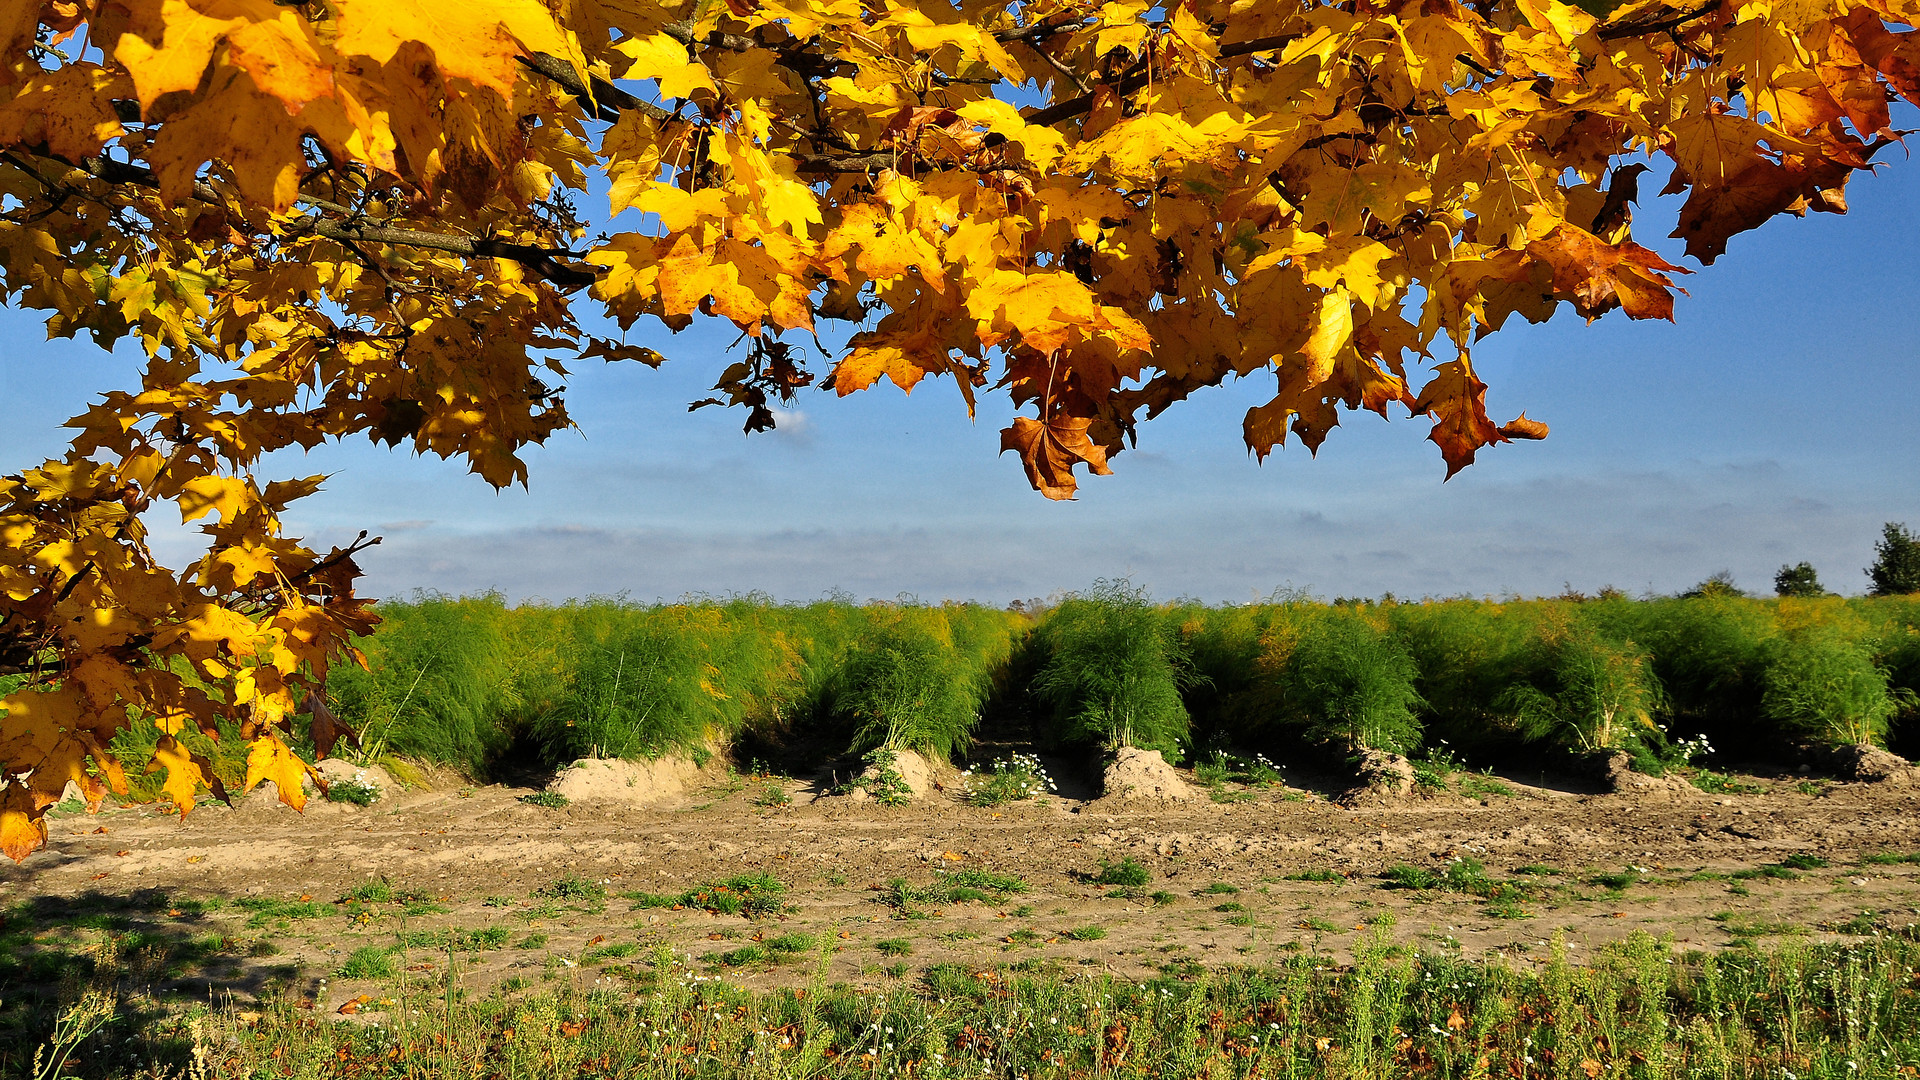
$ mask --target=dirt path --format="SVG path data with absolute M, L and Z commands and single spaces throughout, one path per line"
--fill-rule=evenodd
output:
M 139 807 L 51 818 L 52 849 L 0 870 L 0 908 L 37 977 L 51 977 L 61 957 L 108 948 L 131 932 L 147 943 L 186 942 L 145 974 L 151 984 L 192 995 L 223 987 L 249 993 L 278 980 L 328 1008 L 379 983 L 338 974 L 357 951 L 392 947 L 395 966 L 441 980 L 449 963 L 473 990 L 512 980 L 612 981 L 635 976 L 666 946 L 697 970 L 760 986 L 805 980 L 822 954 L 830 979 L 880 984 L 934 964 L 1106 970 L 1134 976 L 1181 966 L 1256 963 L 1302 949 L 1340 957 L 1371 933 L 1424 948 L 1537 960 L 1560 933 L 1575 955 L 1638 930 L 1673 936 L 1683 948 L 1719 949 L 1758 939 L 1868 932 L 1920 923 L 1920 864 L 1860 860 L 1920 851 L 1920 792 L 1912 788 L 1745 778 L 1763 793 L 1646 801 L 1506 785 L 1515 793 L 1478 800 L 1451 795 L 1353 811 L 1298 791 L 1237 792 L 1252 802 L 1157 805 L 1048 798 L 987 810 L 940 796 L 899 808 L 810 796 L 799 782 L 775 782 L 794 797 L 789 807 L 761 806 L 768 781 L 723 782 L 668 808 L 538 807 L 518 801 L 528 790 L 502 787 L 414 792 L 366 809 L 316 802 L 304 816 L 281 808 L 200 808 L 182 822 Z M 754 920 L 681 906 L 647 906 L 732 877 L 768 873 L 785 886 L 783 915 Z M 1018 877 L 1023 891 L 985 890 L 985 899 L 903 898 L 891 881 L 925 891 L 961 870 Z M 1454 871 L 1472 890 L 1397 887 L 1382 875 L 1400 866 L 1442 877 L 1462 858 L 1485 865 L 1484 879 Z M 1126 857 L 1147 868 L 1150 882 L 1131 891 L 1093 885 L 1089 875 Z M 390 884 L 356 905 L 334 902 L 367 882 Z

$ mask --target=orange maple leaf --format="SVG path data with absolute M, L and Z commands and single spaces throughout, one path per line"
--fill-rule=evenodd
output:
M 1002 433 L 1002 453 L 1012 449 L 1020 454 L 1028 477 L 1034 488 L 1051 500 L 1071 500 L 1078 485 L 1071 471 L 1076 464 L 1085 463 L 1093 474 L 1110 475 L 1106 451 L 1086 435 L 1092 421 L 1081 417 L 1059 416 L 1045 423 L 1029 417 L 1018 417 Z
M 1439 447 L 1448 466 L 1448 479 L 1472 462 L 1478 449 L 1489 443 L 1507 441 L 1507 437 L 1488 419 L 1485 409 L 1486 384 L 1474 375 L 1469 361 L 1463 355 L 1461 359 L 1440 365 L 1435 376 L 1422 391 L 1415 403 L 1414 414 L 1435 416 L 1436 422 L 1428 438 Z
M 1633 319 L 1672 319 L 1673 301 L 1669 289 L 1676 288 L 1663 271 L 1689 273 L 1632 241 L 1610 244 L 1574 225 L 1563 223 L 1542 239 L 1528 245 L 1527 252 L 1552 267 L 1554 290 L 1571 297 L 1576 311 L 1590 320 L 1617 306 Z
M 1528 418 L 1524 412 L 1520 416 L 1499 428 L 1500 433 L 1510 439 L 1541 440 L 1547 437 L 1550 429 L 1546 423 Z

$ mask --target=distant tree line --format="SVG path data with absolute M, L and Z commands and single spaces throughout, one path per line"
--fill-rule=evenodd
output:
M 1920 539 L 1902 523 L 1888 522 L 1883 525 L 1882 539 L 1875 546 L 1876 561 L 1864 570 L 1871 582 L 1869 595 L 1880 596 L 1903 595 L 1920 592 Z M 1776 594 L 1783 597 L 1817 597 L 1830 594 L 1819 581 L 1816 570 L 1808 561 L 1792 565 L 1783 565 L 1774 577 Z M 1719 575 L 1700 585 L 1697 590 L 1723 591 L 1732 585 L 1729 577 Z

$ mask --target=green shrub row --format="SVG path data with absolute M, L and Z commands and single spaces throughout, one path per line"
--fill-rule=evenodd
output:
M 336 669 L 329 689 L 343 718 L 361 730 L 369 751 L 404 754 L 483 771 L 511 747 L 554 763 L 590 756 L 651 759 L 671 752 L 703 757 L 722 748 L 823 744 L 830 752 L 909 749 L 944 757 L 964 750 L 994 680 L 1028 621 L 1020 615 L 972 605 L 813 604 L 780 606 L 761 597 L 648 606 L 605 600 L 511 608 L 492 595 L 462 598 L 430 596 L 382 604 L 383 626 L 361 644 L 369 667 Z
M 1708 594 L 1688 598 L 1437 602 L 1322 605 L 1298 600 L 1241 607 L 1172 609 L 1200 676 L 1212 682 L 1196 720 L 1201 738 L 1258 750 L 1277 736 L 1407 752 L 1444 743 L 1462 753 L 1545 747 L 1571 754 L 1624 750 L 1651 772 L 1716 744 L 1754 756 L 1783 753 L 1796 745 L 1886 744 L 1895 724 L 1916 714 L 1914 689 L 1920 682 L 1920 597 L 1752 599 Z
M 509 608 L 497 597 L 430 597 L 382 605 L 387 623 L 364 644 L 371 670 L 341 670 L 331 690 L 374 747 L 480 769 L 516 743 L 554 762 L 587 755 L 646 757 L 745 745 L 836 753 L 906 748 L 946 757 L 964 749 L 982 718 L 1049 746 L 1152 747 L 1176 759 L 1201 745 L 1267 752 L 1308 746 L 1417 752 L 1443 744 L 1462 754 L 1545 748 L 1571 755 L 1623 749 L 1652 771 L 1712 744 L 1760 753 L 1806 744 L 1886 743 L 1893 726 L 1913 713 L 1920 668 L 1920 598 L 1748 598 L 1712 594 L 1688 598 L 1324 604 L 1293 596 L 1245 606 L 1160 605 L 1124 582 L 1102 582 L 1037 614 L 961 605 L 776 604 L 761 598 L 646 606 L 607 601 Z
M 1046 747 L 1151 748 L 1177 761 L 1199 749 L 1288 756 L 1374 749 L 1459 755 L 1626 752 L 1652 773 L 1718 746 L 1746 757 L 1784 756 L 1800 745 L 1888 744 L 1920 710 L 1920 597 L 1751 599 L 1709 589 L 1689 598 L 1321 603 L 1291 595 L 1252 605 L 1157 604 L 1122 580 L 1100 583 L 1038 612 L 955 604 L 777 604 L 761 596 L 652 605 L 606 600 L 509 607 L 500 596 L 423 596 L 382 604 L 383 626 L 360 644 L 369 667 L 336 666 L 328 689 L 338 713 L 360 731 L 369 758 L 393 754 L 486 774 L 502 762 L 731 752 L 741 765 L 906 749 L 947 758 L 964 751 L 981 726 Z M 115 744 L 127 760 L 143 764 L 156 732 L 137 724 Z M 241 773 L 237 738 L 199 746 L 223 772 Z M 139 783 L 156 787 L 162 778 L 133 769 Z

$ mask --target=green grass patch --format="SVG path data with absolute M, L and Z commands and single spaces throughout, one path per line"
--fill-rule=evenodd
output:
M 1694 769 L 1686 777 L 1693 786 L 1705 792 L 1716 794 L 1764 794 L 1765 788 L 1750 782 L 1740 780 L 1727 774 L 1719 773 L 1704 769 Z
M 722 967 L 743 967 L 771 963 L 775 958 L 775 954 L 760 945 L 748 945 L 739 948 L 709 955 L 705 958 L 710 962 Z
M 682 894 L 677 900 L 680 905 L 722 915 L 737 915 L 749 918 L 760 918 L 778 914 L 785 909 L 784 898 L 786 886 L 769 873 L 737 875 L 720 881 L 699 886 Z
M 1430 870 L 1404 863 L 1389 866 L 1383 875 L 1390 887 L 1411 890 L 1429 890 L 1439 888 L 1443 882 L 1442 877 Z
M 882 900 L 904 916 L 912 917 L 920 913 L 921 908 L 932 905 L 946 905 L 969 902 L 998 903 L 1013 895 L 1026 892 L 1029 887 L 1025 881 L 1015 876 L 977 869 L 937 872 L 933 882 L 923 885 L 914 885 L 901 878 L 892 879 L 882 896 Z
M 335 972 L 339 978 L 374 980 L 388 980 L 399 978 L 400 966 L 392 948 L 365 946 L 354 950 Z
M 589 948 L 582 954 L 579 962 L 583 966 L 592 966 L 613 960 L 631 957 L 639 951 L 639 946 L 632 943 L 618 943 Z
M 1794 880 L 1799 878 L 1800 874 L 1790 866 L 1779 864 L 1769 864 L 1758 867 L 1744 868 L 1728 875 L 1732 880 L 1743 881 L 1759 879 L 1780 880 Z
M 333 913 L 330 906 L 308 901 L 294 901 L 257 897 L 246 897 L 235 900 L 235 906 L 250 913 L 245 925 L 249 928 L 260 928 L 278 920 L 302 920 L 319 918 Z
M 569 875 L 550 882 L 534 891 L 535 897 L 579 905 L 589 905 L 603 902 L 607 896 L 606 887 L 601 883 L 573 875 Z
M 1096 872 L 1091 877 L 1092 882 L 1099 885 L 1135 888 L 1147 885 L 1151 879 L 1150 871 L 1131 856 L 1124 856 L 1117 862 L 1112 862 L 1103 857 Z
M 440 951 L 476 952 L 496 950 L 506 945 L 511 936 L 511 931 L 506 926 L 474 929 L 444 928 L 408 931 L 399 936 L 399 943 L 403 948 Z
M 1286 875 L 1281 880 L 1290 881 L 1325 883 L 1344 883 L 1347 879 L 1346 875 L 1336 870 L 1324 868 L 1317 868 Z
M 1479 773 L 1462 773 L 1458 775 L 1457 788 L 1460 794 L 1470 798 L 1487 798 L 1492 797 L 1517 798 L 1518 794 L 1516 790 L 1504 782 Z

